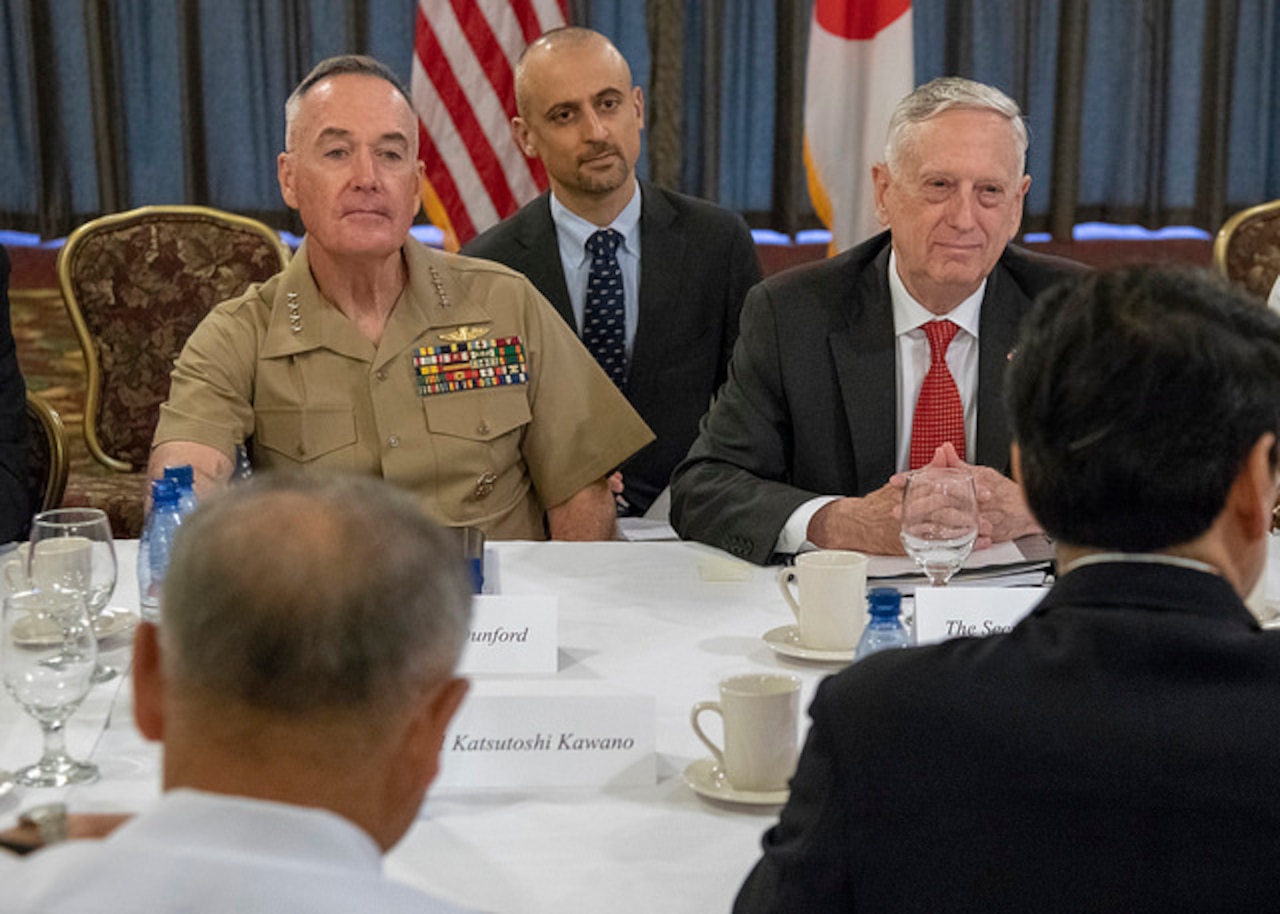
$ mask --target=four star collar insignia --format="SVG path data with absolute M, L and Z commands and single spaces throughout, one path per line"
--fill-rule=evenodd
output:
M 428 396 L 459 391 L 527 383 L 528 377 L 524 346 L 520 337 L 486 338 L 489 327 L 462 326 L 438 335 L 446 342 L 441 345 L 417 348 L 413 353 L 413 366 L 420 396 Z

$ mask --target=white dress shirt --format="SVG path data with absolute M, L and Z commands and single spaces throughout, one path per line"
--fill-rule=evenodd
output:
M 10 914 L 122 914 L 202 911 L 246 914 L 378 912 L 382 914 L 452 914 L 461 910 L 407 885 L 383 877 L 381 852 L 370 836 L 350 822 L 328 811 L 186 790 L 166 793 L 152 810 L 124 824 L 105 840 L 78 840 L 55 845 L 26 857 L 0 859 L 0 912 Z
M 591 259 L 585 248 L 588 238 L 598 230 L 611 228 L 621 234 L 623 239 L 616 252 L 623 280 L 626 354 L 630 360 L 638 323 L 641 194 L 637 183 L 632 198 L 609 226 L 597 226 L 565 208 L 551 192 L 550 203 L 565 280 L 579 335 L 584 325 L 584 314 Z
M 928 310 L 910 295 L 897 270 L 896 253 L 891 251 L 887 268 L 896 337 L 896 470 L 901 473 L 909 468 L 911 431 L 916 403 L 930 363 L 930 347 L 922 327 L 927 322 L 941 318 Z M 960 394 L 965 420 L 966 460 L 971 462 L 976 445 L 979 354 L 978 339 L 981 305 L 986 283 L 985 278 L 978 288 L 944 317 L 960 327 L 947 350 L 946 361 Z M 775 545 L 775 552 L 790 554 L 813 547 L 807 540 L 808 524 L 819 509 L 840 497 L 832 495 L 813 498 L 800 505 L 787 520 Z

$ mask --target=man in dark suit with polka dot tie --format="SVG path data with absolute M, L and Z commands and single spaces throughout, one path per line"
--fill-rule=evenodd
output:
M 752 238 L 741 217 L 708 203 L 637 180 L 635 171 L 644 119 L 643 91 L 632 84 L 628 63 L 606 37 L 588 29 L 568 28 L 550 31 L 531 44 L 515 68 L 515 88 L 520 116 L 513 120 L 513 132 L 523 152 L 545 164 L 552 189 L 465 246 L 462 253 L 496 260 L 524 273 L 573 327 L 658 438 L 622 466 L 619 513 L 643 514 L 666 487 L 671 473 L 696 436 L 698 423 L 726 375 L 729 357 L 738 332 L 738 314 L 747 289 L 761 278 Z

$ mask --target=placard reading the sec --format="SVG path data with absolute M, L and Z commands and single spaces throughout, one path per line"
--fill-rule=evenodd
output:
M 950 586 L 941 588 L 925 587 L 917 588 L 914 595 L 915 643 L 919 645 L 934 643 L 957 637 L 983 636 L 1007 632 L 1032 610 L 1048 591 L 1041 588 L 1002 588 Z

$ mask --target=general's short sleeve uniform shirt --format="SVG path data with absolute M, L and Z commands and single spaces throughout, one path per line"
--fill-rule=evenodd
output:
M 299 472 L 314 470 L 359 472 L 382 477 L 417 494 L 426 512 L 444 524 L 478 526 L 494 539 L 544 539 L 544 512 L 611 471 L 654 436 L 551 307 L 521 275 L 493 263 L 437 252 L 409 239 L 403 249 L 410 278 L 376 347 L 319 294 L 308 267 L 305 243 L 282 274 L 215 308 L 191 336 L 174 369 L 169 401 L 162 406 L 154 443 L 188 439 L 231 455 L 239 442 L 253 436 L 254 467 Z M 515 341 L 525 358 L 524 382 L 426 393 L 415 355 L 466 341 Z

